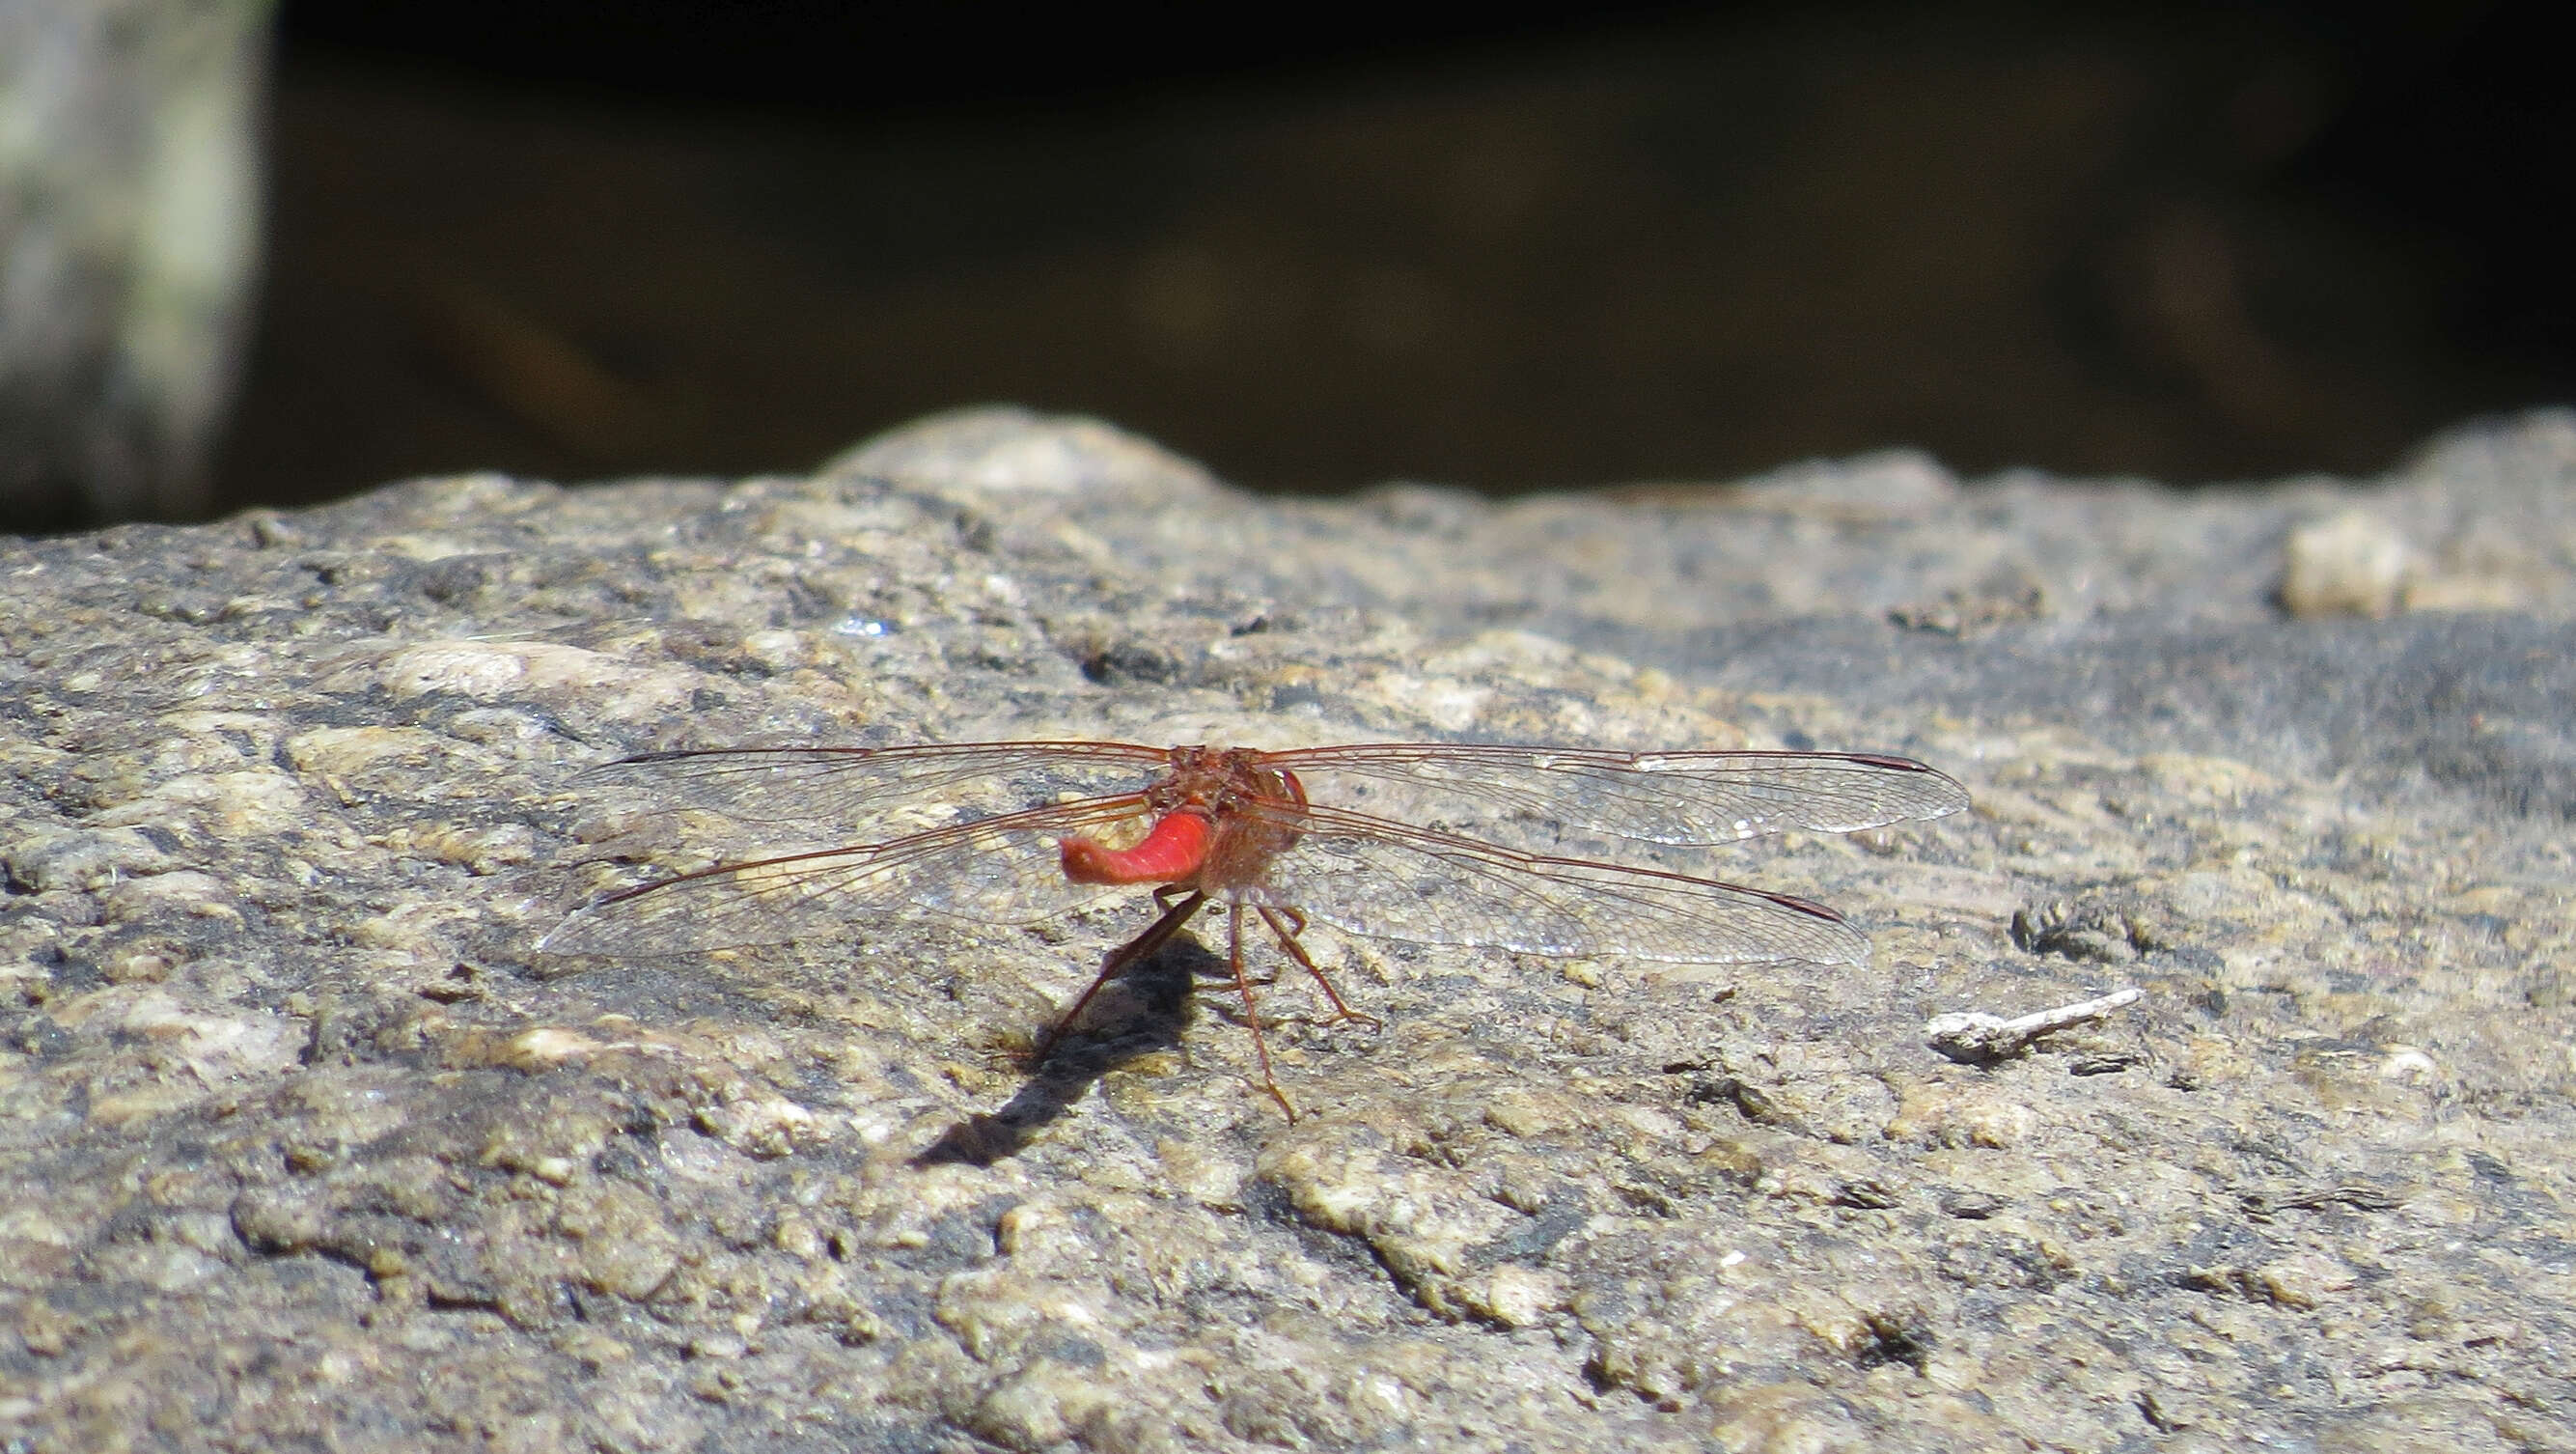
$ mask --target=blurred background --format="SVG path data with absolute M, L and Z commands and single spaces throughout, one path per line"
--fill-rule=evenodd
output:
M 2427 432 L 2469 415 L 2576 397 L 2576 331 L 2561 220 L 2576 184 L 2576 116 L 2550 9 L 2534 4 L 1485 6 L 1247 12 L 1258 32 L 1168 12 L 1069 6 L 1057 14 L 738 0 L 371 0 L 0 0 L 0 530 L 33 531 L 317 501 L 408 475 L 485 467 L 549 478 L 802 470 L 869 433 L 928 411 L 993 400 L 1104 415 L 1261 489 L 1332 491 L 1403 477 L 1491 490 L 1730 477 L 1803 457 L 1920 445 L 1967 473 L 2013 466 L 2191 482 L 2384 468 Z

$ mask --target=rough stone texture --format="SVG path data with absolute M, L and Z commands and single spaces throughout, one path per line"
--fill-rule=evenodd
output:
M 1797 469 L 1738 486 L 1489 504 L 1412 486 L 1335 502 L 1258 502 L 1106 426 L 987 411 L 925 422 L 807 479 L 559 488 L 487 477 L 419 481 L 316 512 L 0 545 L 0 1427 L 22 1447 L 974 1448 L 2557 1449 L 2576 1447 L 2569 945 L 2576 419 L 2552 413 L 2443 440 L 2393 480 L 2174 496 L 2147 484 L 1962 483 L 1905 454 Z M 1142 906 L 1032 927 L 857 925 L 847 940 L 565 972 L 530 955 L 619 811 L 578 783 L 581 765 L 651 746 L 1067 735 L 1263 744 L 1449 735 L 1631 746 L 1819 744 L 1913 752 L 1966 780 L 1978 809 L 1935 825 L 1712 854 L 1715 870 L 1840 904 L 1876 939 L 1868 971 L 1570 964 L 1316 937 L 1378 1030 L 1291 1020 L 1272 1039 L 1297 1124 L 1259 1093 L 1225 995 L 1190 993 L 1204 948 L 1169 951 L 1035 1073 L 1014 1058 Z M 1980 1066 L 1926 1044 L 1934 1014 L 2041 1010 L 2130 984 L 2141 1001 Z

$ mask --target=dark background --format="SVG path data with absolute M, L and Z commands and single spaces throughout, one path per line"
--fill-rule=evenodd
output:
M 1733 476 L 1804 456 L 1918 444 L 1972 473 L 2016 465 L 2194 481 L 2383 468 L 2427 432 L 2471 414 L 2570 398 L 2576 360 L 2561 217 L 2576 168 L 2561 55 L 2541 6 L 1573 6 L 1487 9 L 1472 25 L 1429 10 L 1253 10 L 1256 38 L 1185 16 L 630 0 L 620 5 L 382 2 L 287 4 L 274 77 L 269 268 L 245 387 L 218 466 L 218 508 L 311 501 L 410 474 L 486 467 L 566 480 L 635 473 L 791 471 L 920 412 L 991 400 L 1102 414 L 1254 486 L 1315 491 L 1411 477 L 1488 489 Z

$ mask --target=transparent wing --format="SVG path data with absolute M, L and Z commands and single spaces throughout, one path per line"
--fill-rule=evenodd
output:
M 1544 844 L 1563 826 L 1658 844 L 1719 844 L 1789 829 L 1842 832 L 1947 815 L 1969 805 L 1967 793 L 1955 780 L 1913 759 L 1876 754 L 1739 751 L 1628 753 L 1584 749 L 1463 744 L 1362 744 L 1286 751 L 1272 757 L 1298 774 L 1312 798 L 1377 816 Z
M 882 820 L 907 808 L 939 808 L 944 816 L 966 817 L 999 814 L 1140 785 L 1169 761 L 1169 750 L 1122 743 L 1067 741 L 1031 741 L 858 748 L 833 747 L 710 749 L 646 754 L 590 769 L 578 780 L 583 787 L 650 792 L 659 811 L 708 810 L 753 823 L 828 831 L 833 838 L 881 828 Z
M 1361 935 L 1422 943 L 1496 948 L 1565 957 L 1618 956 L 1682 963 L 1798 961 L 1823 964 L 1865 963 L 1869 942 L 1831 909 L 1799 898 L 1715 880 L 1599 862 L 1534 854 L 1328 808 L 1257 810 L 1298 834 L 1296 843 L 1269 864 L 1262 883 L 1239 891 L 1239 897 L 1298 909 L 1317 921 Z
M 647 957 L 842 935 L 883 918 L 932 913 L 993 924 L 1030 922 L 1060 914 L 1113 889 L 1070 882 L 1060 869 L 1059 844 L 1068 833 L 1138 832 L 1147 814 L 1142 795 L 1130 794 L 1050 806 L 943 827 L 886 842 L 791 854 L 717 866 L 607 893 L 574 912 L 535 946 L 540 952 Z

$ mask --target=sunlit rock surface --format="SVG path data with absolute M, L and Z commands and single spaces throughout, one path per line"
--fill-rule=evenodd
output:
M 310 513 L 0 545 L 0 1426 L 34 1447 L 968 1448 L 2499 1449 L 2573 1447 L 2569 847 L 2575 804 L 2576 418 L 2547 413 L 2442 439 L 2392 479 L 2176 494 L 2142 482 L 1960 481 L 1911 454 L 1801 467 L 1751 482 L 1490 504 L 1418 486 L 1329 501 L 1258 501 L 1109 426 L 989 411 L 925 421 L 802 479 L 558 487 L 484 476 L 414 482 Z M 1447 737 L 1635 747 L 1850 747 L 1920 756 L 1968 784 L 1973 813 L 1852 838 L 1788 837 L 1666 862 L 1836 904 L 1875 940 L 1866 970 L 1575 963 L 1310 935 L 1370 1027 L 1327 1024 L 1293 969 L 1262 1000 L 1294 1125 L 1261 1091 L 1208 928 L 1103 1000 L 1043 1066 L 1021 1063 L 1055 1008 L 1150 910 L 1141 893 L 1047 923 L 855 922 L 842 937 L 689 958 L 557 963 L 530 951 L 611 851 L 677 868 L 762 841 L 762 823 L 654 817 L 577 776 L 614 755 L 678 746 L 1071 736 L 1256 745 Z M 1936 1014 L 2037 1012 L 2132 985 L 2139 1001 L 1976 1064 L 1927 1040 Z

